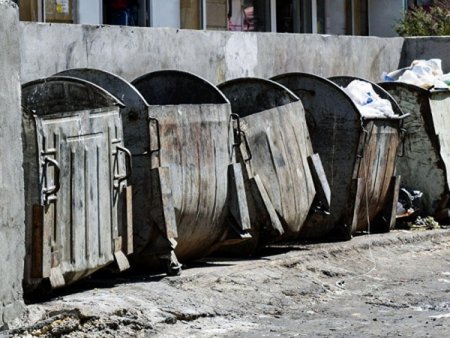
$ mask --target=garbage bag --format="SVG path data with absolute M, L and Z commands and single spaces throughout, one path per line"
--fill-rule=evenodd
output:
M 350 97 L 357 107 L 362 116 L 366 118 L 376 118 L 393 117 L 397 117 L 398 115 L 394 113 L 392 106 L 389 100 L 383 99 L 375 92 L 371 84 L 367 82 L 359 80 L 353 80 L 346 88 L 342 88 Z
M 442 69 L 442 63 L 441 59 L 432 59 L 428 60 L 414 60 L 411 65 L 411 66 L 388 73 L 382 73 L 382 80 L 388 82 L 393 82 L 397 81 L 415 85 L 425 89 L 449 89 L 450 81 L 450 73 L 444 75 Z
M 422 206 L 421 207 L 423 194 L 420 190 L 415 190 L 405 187 L 401 187 L 399 191 L 399 195 L 397 205 L 397 218 L 408 217 L 413 215 L 417 215 L 421 212 Z

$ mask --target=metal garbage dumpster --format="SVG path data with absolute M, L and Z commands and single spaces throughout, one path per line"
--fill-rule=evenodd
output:
M 146 111 L 136 111 L 142 125 L 139 130 L 133 130 L 135 124 L 133 114 L 129 113 L 124 120 L 125 134 L 141 133 L 136 150 L 146 152 L 146 159 L 139 165 L 147 171 L 138 172 L 137 180 L 150 182 L 148 187 L 150 194 L 145 193 L 135 197 L 144 199 L 137 204 L 141 206 L 135 213 L 135 223 L 141 251 L 137 259 L 144 262 L 158 254 L 163 259 L 169 250 L 174 250 L 176 255 L 171 254 L 168 269 L 169 274 L 178 271 L 177 259 L 186 260 L 206 255 L 226 241 L 239 241 L 248 239 L 249 218 L 241 165 L 235 161 L 234 148 L 234 122 L 231 116 L 231 108 L 229 102 L 217 88 L 202 78 L 186 72 L 171 70 L 165 70 L 147 74 L 131 82 L 146 100 Z
M 412 115 L 405 122 L 404 127 L 407 131 L 404 142 L 403 157 L 399 158 L 396 169 L 402 178 L 402 185 L 423 192 L 422 203 L 423 211 L 429 215 L 434 215 L 441 220 L 449 218 L 448 212 L 441 215 L 440 211 L 448 207 L 449 197 L 449 182 L 448 170 L 450 166 L 450 90 L 426 90 L 414 85 L 398 82 L 386 82 L 379 85 L 391 94 L 401 107 L 403 111 Z
M 302 73 L 291 73 L 277 76 L 273 79 L 289 88 L 301 98 L 306 112 L 306 119 L 314 150 L 320 154 L 331 189 L 331 197 L 330 214 L 310 218 L 301 235 L 305 237 L 320 237 L 328 235 L 341 239 L 349 239 L 356 231 L 387 231 L 395 225 L 396 208 L 399 180 L 395 173 L 396 158 L 400 141 L 400 127 L 403 114 L 394 101 L 393 109 L 399 118 L 363 118 L 358 109 L 351 99 L 338 85 L 345 86 L 354 78 L 336 78 L 329 80 L 315 75 Z M 377 87 L 373 89 L 382 97 L 388 98 L 387 94 Z
M 83 79 L 96 84 L 121 100 L 124 104 L 119 111 L 122 119 L 124 142 L 126 147 L 130 150 L 133 160 L 133 171 L 128 180 L 133 188 L 133 195 L 134 253 L 130 263 L 141 262 L 140 255 L 147 244 L 151 243 L 154 249 L 158 244 L 158 254 L 167 256 L 172 250 L 171 243 L 167 240 L 162 240 L 158 234 L 155 227 L 150 207 L 157 205 L 162 206 L 161 197 L 153 196 L 154 200 L 150 197 L 152 193 L 152 175 L 149 146 L 150 138 L 148 104 L 136 88 L 124 79 L 112 73 L 96 69 L 84 68 L 66 70 L 55 75 L 68 76 Z M 175 221 L 175 216 L 171 199 L 164 203 L 170 205 L 164 209 L 166 224 L 160 224 L 163 234 L 170 234 L 165 226 L 177 227 L 169 221 Z
M 24 169 L 26 212 L 26 252 L 24 281 L 26 289 L 32 289 L 48 278 L 53 289 L 73 282 L 116 260 L 120 271 L 129 267 L 126 255 L 132 253 L 131 189 L 126 184 L 131 171 L 131 156 L 123 144 L 122 125 L 119 110 L 122 103 L 107 92 L 91 83 L 82 80 L 66 77 L 52 77 L 24 84 L 22 88 Z
M 273 81 L 256 78 L 239 78 L 217 85 L 230 101 L 234 113 L 239 115 L 241 132 L 245 140 L 240 148 L 240 157 L 245 166 L 247 193 L 250 198 L 253 243 L 254 247 L 278 240 L 297 237 L 308 215 L 316 195 L 316 186 L 322 194 L 322 207 L 326 207 L 329 201 L 326 197 L 329 188 L 318 156 L 314 155 L 305 119 L 302 103 L 290 90 Z

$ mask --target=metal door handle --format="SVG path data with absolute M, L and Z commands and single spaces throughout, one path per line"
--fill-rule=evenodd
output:
M 46 156 L 44 159 L 44 163 L 43 174 L 47 181 L 47 173 L 49 164 L 53 165 L 55 173 L 54 174 L 54 186 L 49 187 L 45 187 L 43 190 L 44 196 L 44 202 L 47 203 L 50 201 L 49 196 L 55 194 L 59 191 L 60 187 L 60 168 L 59 163 L 55 160 L 51 158 Z
M 125 180 L 129 178 L 132 174 L 132 157 L 131 152 L 126 148 L 118 145 L 116 146 L 117 152 L 118 155 L 119 151 L 123 152 L 125 154 L 126 164 L 126 173 L 123 175 L 119 175 L 114 178 L 118 180 L 118 186 L 120 186 L 120 183 Z
M 407 133 L 407 130 L 403 128 L 400 128 L 400 146 L 401 152 L 396 156 L 400 157 L 404 157 L 405 153 L 405 141 Z

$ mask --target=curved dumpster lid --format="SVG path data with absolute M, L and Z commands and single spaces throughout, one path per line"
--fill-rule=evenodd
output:
M 29 82 L 22 85 L 22 104 L 26 109 L 27 112 L 31 111 L 38 115 L 69 112 L 90 109 L 94 109 L 115 106 L 124 107 L 123 103 L 104 89 L 90 82 L 77 78 L 62 76 L 55 76 Z
M 287 87 L 302 99 L 303 95 L 307 95 L 313 97 L 316 95 L 315 88 L 317 86 L 325 91 L 327 96 L 339 100 L 339 102 L 333 103 L 333 106 L 339 106 L 341 110 L 347 113 L 351 111 L 356 113 L 358 118 L 361 116 L 357 107 L 350 97 L 335 83 L 326 78 L 314 74 L 298 72 L 291 72 L 278 75 L 271 78 L 273 80 Z M 316 102 L 320 102 L 325 104 L 326 100 L 319 99 L 321 100 Z M 350 109 L 341 109 L 347 107 Z
M 148 73 L 136 79 L 131 82 L 147 101 L 149 105 L 167 105 L 190 104 L 218 104 L 229 103 L 226 97 L 211 83 L 205 79 L 194 74 L 188 72 L 176 70 L 162 70 Z
M 386 90 L 389 90 L 397 88 L 402 88 L 412 92 L 415 92 L 422 96 L 429 96 L 433 92 L 432 91 L 424 89 L 424 88 L 411 84 L 403 82 L 396 81 L 392 81 L 390 82 L 381 82 L 377 84 L 379 86 Z
M 394 113 L 400 116 L 404 115 L 402 110 L 394 98 L 385 90 L 377 84 L 368 80 L 362 78 L 350 76 L 335 76 L 328 79 L 340 86 L 345 87 L 349 85 L 353 80 L 357 80 L 366 82 L 371 84 L 375 92 L 383 99 L 387 99 L 391 103 Z
M 106 90 L 113 95 L 122 101 L 128 109 L 137 109 L 146 108 L 148 104 L 145 99 L 137 89 L 129 82 L 123 78 L 113 73 L 102 70 L 91 68 L 73 68 L 55 74 L 54 76 L 66 76 L 73 77 L 85 80 L 95 84 Z
M 259 78 L 248 77 L 246 78 L 238 78 L 224 82 L 218 85 L 218 87 L 230 101 L 232 107 L 232 111 L 242 117 L 288 104 L 294 102 L 301 101 L 294 93 L 284 86 L 280 84 L 270 80 Z

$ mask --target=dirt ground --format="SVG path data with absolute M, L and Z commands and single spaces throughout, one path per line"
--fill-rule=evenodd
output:
M 434 230 L 430 231 L 395 231 L 388 234 L 358 236 L 348 242 L 313 244 L 293 244 L 269 248 L 257 259 L 236 260 L 228 259 L 203 260 L 187 265 L 180 277 L 129 275 L 112 278 L 100 277 L 91 278 L 42 303 L 29 305 L 27 315 L 13 325 L 6 335 L 55 337 L 59 336 L 72 337 L 259 337 L 367 337 L 393 337 L 397 336 L 418 337 L 448 337 L 450 322 L 450 230 Z

